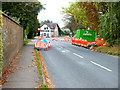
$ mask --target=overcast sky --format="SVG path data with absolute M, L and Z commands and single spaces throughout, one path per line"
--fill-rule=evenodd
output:
M 38 19 L 42 21 L 47 20 L 53 21 L 54 23 L 58 23 L 61 28 L 62 26 L 63 28 L 64 24 L 62 20 L 62 16 L 61 11 L 62 11 L 62 7 L 68 7 L 69 6 L 69 2 L 73 2 L 76 0 L 38 0 L 40 1 L 42 5 L 45 4 L 47 4 L 43 6 L 45 7 L 47 9 L 40 11 L 40 13 L 38 15 Z

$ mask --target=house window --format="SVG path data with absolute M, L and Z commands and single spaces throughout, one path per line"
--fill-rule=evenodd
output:
M 53 32 L 54 32 L 54 30 L 50 31 Z
M 46 30 L 46 27 L 44 27 L 44 30 Z
M 47 38 L 49 38 L 49 32 L 47 35 Z
M 40 32 L 44 32 L 44 30 L 40 30 Z
M 48 29 L 48 27 L 44 27 L 44 30 Z
M 46 32 L 49 32 L 49 30 L 46 30 Z
M 40 35 L 43 36 L 43 34 Z
M 46 33 L 44 33 L 44 36 L 46 36 Z

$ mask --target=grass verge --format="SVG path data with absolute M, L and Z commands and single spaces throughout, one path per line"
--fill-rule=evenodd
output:
M 2 84 L 2 67 L 3 63 L 4 62 L 0 61 L 0 89 L 2 86 L 1 82 Z
M 70 35 L 60 35 L 62 36 L 58 36 L 61 37 L 66 37 Z
M 101 46 L 93 47 L 92 50 L 100 53 L 111 55 L 115 56 L 120 57 L 120 47 L 119 49 L 120 45 L 120 44 L 118 45 L 114 45 L 110 47 L 108 46 Z M 82 47 L 84 46 L 77 45 L 75 46 Z
M 24 39 L 24 45 L 25 45 L 30 42 L 32 41 L 30 39 L 26 39 L 25 41 Z
M 48 74 L 47 69 L 44 63 L 44 61 L 42 57 L 40 52 L 36 50 L 36 53 L 37 51 L 40 59 L 40 62 L 43 72 L 46 84 L 48 88 L 54 88 L 54 86 L 53 86 Z M 44 84 L 44 86 L 40 86 L 39 88 L 43 87 L 44 89 L 45 86 Z
M 120 45 L 113 45 L 112 47 L 106 46 L 100 46 L 95 48 L 95 51 L 102 53 L 111 55 L 118 56 L 120 57 L 120 47 L 119 49 Z
M 39 57 L 37 50 L 38 49 L 35 49 L 35 53 L 37 64 L 38 69 L 40 77 L 41 76 L 42 76 L 41 68 L 40 64 Z
M 37 65 L 39 75 L 42 77 L 43 77 L 42 72 L 41 68 L 42 70 L 41 65 L 39 55 L 37 49 L 35 49 L 35 53 Z M 38 88 L 38 89 L 35 90 L 39 90 L 39 88 L 44 88 L 48 88 L 47 85 L 40 85 Z M 42 81 L 43 83 L 43 78 Z

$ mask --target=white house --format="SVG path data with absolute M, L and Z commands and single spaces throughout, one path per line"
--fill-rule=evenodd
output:
M 59 27 L 57 23 L 40 23 L 40 36 L 46 36 L 47 38 L 52 37 L 58 37 L 59 35 Z

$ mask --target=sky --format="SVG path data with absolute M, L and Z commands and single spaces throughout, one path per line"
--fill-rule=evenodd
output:
M 37 15 L 39 16 L 37 17 L 39 21 L 49 20 L 54 22 L 52 23 L 59 23 L 57 24 L 61 27 L 60 28 L 64 27 L 64 22 L 62 20 L 63 15 L 61 14 L 62 8 L 63 7 L 68 7 L 70 5 L 69 2 L 73 2 L 76 0 L 37 0 L 40 1 L 42 5 L 45 4 L 47 4 L 43 6 L 47 9 L 40 11 L 41 12 Z

